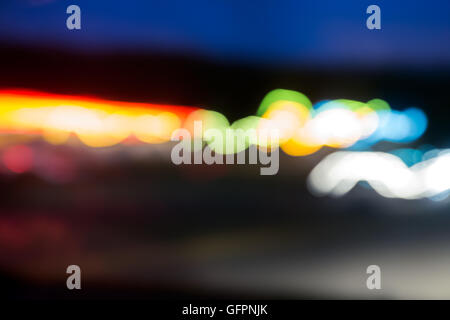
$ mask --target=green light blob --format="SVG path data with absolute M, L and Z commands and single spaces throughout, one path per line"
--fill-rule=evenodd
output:
M 367 104 L 370 108 L 377 112 L 384 111 L 390 111 L 391 109 L 389 104 L 385 101 L 381 99 L 373 99 L 369 101 L 368 100 Z
M 312 108 L 312 104 L 307 96 L 299 92 L 291 90 L 281 89 L 276 89 L 269 92 L 263 99 L 258 109 L 257 114 L 258 116 L 262 116 L 268 109 L 272 103 L 282 100 L 287 101 L 297 102 L 297 103 L 301 104 L 310 110 Z

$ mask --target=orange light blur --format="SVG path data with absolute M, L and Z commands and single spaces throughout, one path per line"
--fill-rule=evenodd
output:
M 74 134 L 85 144 L 92 147 L 104 147 L 117 144 L 132 136 L 145 143 L 158 143 L 168 141 L 171 133 L 181 125 L 187 116 L 198 108 L 181 106 L 104 100 L 99 98 L 62 95 L 45 93 L 34 91 L 13 89 L 15 90 L 0 90 L 0 132 L 4 134 L 24 133 L 42 135 L 48 143 L 59 144 L 66 142 L 70 135 Z

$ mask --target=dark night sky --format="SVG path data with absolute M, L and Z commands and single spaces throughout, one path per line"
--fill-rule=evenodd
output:
M 0 42 L 27 45 L 48 45 L 84 51 L 139 50 L 145 49 L 154 52 L 204 56 L 219 60 L 267 63 L 282 63 L 321 66 L 337 65 L 376 66 L 450 66 L 450 2 L 446 0 L 419 1 L 398 1 L 312 0 L 304 1 L 290 0 L 249 2 L 230 0 L 211 1 L 207 0 L 181 1 L 176 0 L 158 1 L 132 0 L 128 1 L 84 0 L 59 1 L 53 0 L 3 0 L 0 5 Z M 82 29 L 78 31 L 69 31 L 64 24 L 68 15 L 64 12 L 69 4 L 79 4 L 82 14 Z M 374 31 L 366 29 L 366 7 L 374 3 L 381 7 L 382 30 Z

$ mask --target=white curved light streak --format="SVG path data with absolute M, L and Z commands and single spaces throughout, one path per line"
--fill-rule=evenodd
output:
M 407 166 L 401 159 L 394 155 L 381 152 L 352 152 L 344 151 L 331 154 L 325 158 L 313 169 L 308 178 L 308 185 L 311 192 L 318 195 L 330 194 L 336 196 L 342 196 L 349 192 L 359 181 L 366 181 L 376 192 L 385 197 L 408 199 L 430 198 L 450 190 L 450 153 L 442 150 L 437 157 L 420 162 L 411 167 Z

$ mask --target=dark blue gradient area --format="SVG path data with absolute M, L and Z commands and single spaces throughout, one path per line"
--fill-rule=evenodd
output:
M 318 66 L 342 65 L 383 66 L 450 66 L 450 0 L 393 1 L 319 0 L 267 0 L 253 1 L 231 0 L 167 0 L 163 1 L 143 0 L 112 1 L 106 0 L 74 0 L 68 1 L 46 0 L 1 0 L 0 5 L 0 43 L 55 46 L 83 51 L 137 50 L 188 55 L 198 55 L 218 59 L 274 63 L 307 64 Z M 65 25 L 66 9 L 69 4 L 79 4 L 82 14 L 82 31 L 68 31 Z M 366 7 L 375 3 L 381 7 L 381 30 L 367 30 L 366 25 Z

